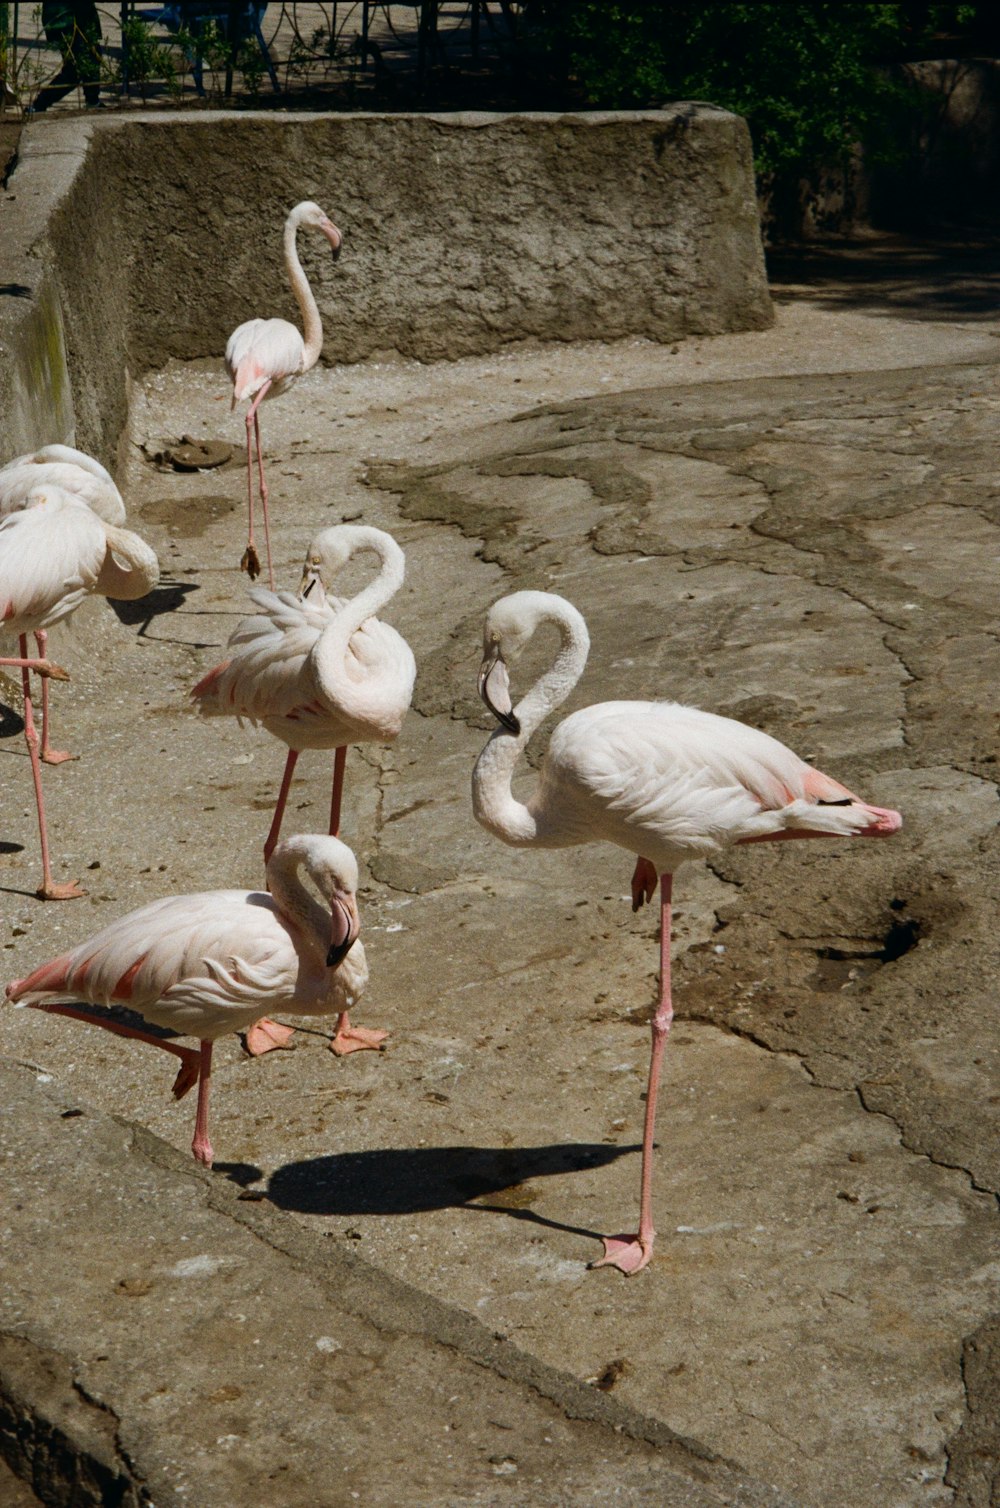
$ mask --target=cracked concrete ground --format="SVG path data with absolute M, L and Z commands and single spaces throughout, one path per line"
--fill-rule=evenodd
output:
M 855 279 L 838 307 L 829 280 L 786 287 L 774 331 L 684 343 L 544 348 L 437 366 L 388 361 L 320 371 L 264 411 L 281 581 L 294 586 L 307 541 L 321 524 L 355 518 L 389 529 L 407 551 L 407 584 L 385 615 L 410 641 L 420 666 L 413 710 L 395 747 L 350 752 L 343 833 L 363 862 L 362 912 L 373 983 L 355 1018 L 391 1030 L 387 1051 L 334 1060 L 323 1021 L 297 1033 L 294 1050 L 250 1062 L 235 1039 L 218 1048 L 213 1179 L 262 1196 L 279 1222 L 371 1263 L 375 1307 L 380 1272 L 483 1321 L 490 1331 L 714 1452 L 783 1500 L 836 1507 L 995 1502 L 998 1477 L 997 978 L 997 415 L 995 286 L 987 279 L 977 308 L 925 309 Z M 260 851 L 284 753 L 264 732 L 197 720 L 183 702 L 244 611 L 242 470 L 175 475 L 149 461 L 169 437 L 242 438 L 217 365 L 192 362 L 152 374 L 136 389 L 122 482 L 134 521 L 159 550 L 165 580 L 141 609 L 90 605 L 52 646 L 74 680 L 57 688 L 58 738 L 82 758 L 46 774 L 59 876 L 84 879 L 90 897 L 63 907 L 37 904 L 34 818 L 13 690 L 0 748 L 7 789 L 0 871 L 8 911 L 7 974 L 18 974 L 132 906 L 165 892 L 261 882 Z M 517 586 L 558 590 L 585 612 L 593 639 L 589 668 L 568 708 L 611 697 L 673 697 L 762 726 L 878 804 L 899 807 L 906 827 L 891 843 L 777 845 L 682 869 L 675 887 L 675 1007 L 658 1122 L 657 1255 L 639 1279 L 585 1271 L 599 1233 L 633 1225 L 656 952 L 654 916 L 628 910 L 628 857 L 600 846 L 545 854 L 506 850 L 473 823 L 468 774 L 489 729 L 474 691 L 484 610 Z M 169 1100 L 172 1070 L 152 1053 L 71 1023 L 23 1010 L 4 1014 L 5 1057 L 23 1094 L 34 1080 L 188 1149 L 194 1112 Z M 285 830 L 323 828 L 329 795 L 330 761 L 303 756 Z M 217 1424 L 232 1459 L 255 1454 L 240 1408 Z M 552 1501 L 596 1501 L 608 1484 L 596 1474 Z M 367 1479 L 367 1501 L 397 1501 L 381 1479 Z M 622 1501 L 646 1501 L 633 1461 Z M 443 1418 L 421 1394 L 431 1432 Z

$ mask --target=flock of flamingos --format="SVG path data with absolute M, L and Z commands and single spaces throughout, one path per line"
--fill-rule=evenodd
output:
M 249 540 L 242 564 L 253 579 L 260 571 L 253 524 L 255 454 L 271 589 L 250 588 L 255 611 L 239 623 L 224 659 L 192 689 L 202 714 L 235 716 L 262 725 L 288 746 L 285 770 L 265 848 L 266 891 L 222 890 L 156 899 L 7 986 L 8 1001 L 66 1015 L 157 1045 L 181 1059 L 174 1094 L 198 1087 L 193 1154 L 209 1168 L 214 1157 L 207 1128 L 213 1040 L 245 1028 L 252 1053 L 282 1044 L 292 1033 L 266 1014 L 338 1015 L 335 1052 L 378 1047 L 386 1033 L 353 1026 L 348 1015 L 368 979 L 356 900 L 358 873 L 354 855 L 337 837 L 347 745 L 396 738 L 412 696 L 416 666 L 405 639 L 376 616 L 403 583 L 404 554 L 388 533 L 347 523 L 322 530 L 309 548 L 298 592 L 274 589 L 259 408 L 317 362 L 323 341 L 320 314 L 296 252 L 298 228 L 314 229 L 338 252 L 342 236 L 318 206 L 306 201 L 290 211 L 284 230 L 285 265 L 303 320 L 303 333 L 284 319 L 253 319 L 235 330 L 225 352 L 235 403 L 246 400 Z M 672 875 L 679 864 L 730 845 L 796 838 L 885 836 L 900 829 L 899 814 L 870 805 L 771 737 L 734 720 L 665 701 L 601 702 L 567 716 L 553 731 L 542 771 L 526 803 L 512 795 L 512 778 L 529 736 L 572 692 L 585 668 L 590 643 L 583 617 L 569 602 L 549 592 L 518 591 L 493 604 L 486 616 L 479 693 L 497 723 L 471 774 L 475 819 L 505 843 L 531 848 L 610 842 L 637 856 L 631 884 L 634 911 L 660 891 L 661 989 L 653 1020 L 643 1145 L 639 1221 L 636 1233 L 605 1237 L 601 1261 L 633 1274 L 650 1262 L 654 1239 L 651 1203 L 653 1137 L 661 1060 L 671 1021 L 670 958 Z M 158 578 L 157 557 L 138 536 L 124 529 L 125 507 L 111 476 L 91 456 L 51 444 L 0 469 L 0 626 L 19 637 L 19 656 L 0 659 L 22 673 L 25 730 L 38 807 L 44 899 L 69 899 L 83 892 L 52 881 L 40 767 L 68 759 L 49 742 L 49 681 L 67 677 L 47 656 L 46 630 L 69 615 L 89 593 L 131 600 L 147 594 Z M 330 834 L 278 837 L 295 762 L 305 749 L 335 749 Z M 555 625 L 560 646 L 549 669 L 514 703 L 508 676 L 528 642 L 542 625 Z M 375 556 L 379 571 L 366 587 L 348 601 L 330 594 L 337 572 L 361 551 Z M 123 1005 L 152 1028 L 145 1033 L 106 1010 Z M 31 675 L 41 677 L 41 739 L 36 730 Z M 174 1041 L 177 1035 L 198 1039 L 198 1049 Z

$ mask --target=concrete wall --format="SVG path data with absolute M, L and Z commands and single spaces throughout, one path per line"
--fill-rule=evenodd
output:
M 343 254 L 335 264 L 320 237 L 299 236 L 301 253 L 325 319 L 325 360 L 350 362 L 390 349 L 425 361 L 491 351 L 511 341 L 646 336 L 656 339 L 768 326 L 772 319 L 759 233 L 748 132 L 740 119 L 708 105 L 680 104 L 662 112 L 574 115 L 151 115 L 39 124 L 26 130 L 0 223 L 0 286 L 14 282 L 28 293 L 0 298 L 0 337 L 8 354 L 0 374 L 0 459 L 48 439 L 67 438 L 111 460 L 127 407 L 127 375 L 176 357 L 220 356 L 231 329 L 256 313 L 297 318 L 281 264 L 281 229 L 287 209 L 300 198 L 316 198 L 346 234 Z

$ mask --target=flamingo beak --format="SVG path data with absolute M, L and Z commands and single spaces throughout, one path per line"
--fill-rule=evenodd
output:
M 359 935 L 360 929 L 360 922 L 355 895 L 348 893 L 344 893 L 334 896 L 331 907 L 331 941 L 326 960 L 327 967 L 335 968 L 343 961 Z
M 320 595 L 323 596 L 322 581 L 318 569 L 308 564 L 304 567 L 298 594 L 300 600 L 306 600 L 315 586 L 320 586 Z
M 327 238 L 331 245 L 332 255 L 335 260 L 339 257 L 343 239 L 342 234 L 332 222 L 327 220 L 318 227 Z
M 498 646 L 494 645 L 491 651 L 483 660 L 478 679 L 479 694 L 487 708 L 507 732 L 517 736 L 520 732 L 520 723 L 513 711 L 510 695 L 507 668 Z

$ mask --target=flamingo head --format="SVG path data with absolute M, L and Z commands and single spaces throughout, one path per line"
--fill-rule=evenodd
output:
M 352 532 L 344 526 L 335 525 L 318 533 L 311 542 L 307 551 L 299 592 L 300 599 L 307 599 L 318 586 L 317 601 L 326 594 L 327 585 L 353 554 L 354 538 Z
M 520 723 L 513 710 L 510 689 L 508 666 L 519 658 L 537 627 L 537 617 L 520 610 L 519 598 L 532 594 L 516 593 L 494 604 L 488 613 L 484 631 L 483 658 L 478 679 L 479 694 L 488 709 L 505 730 L 516 736 L 520 733 Z
M 330 914 L 329 946 L 325 958 L 327 967 L 334 968 L 341 964 L 360 934 L 360 921 L 356 897 L 358 878 L 357 862 L 351 848 L 334 836 L 299 834 L 286 838 L 275 847 L 268 864 L 269 881 L 273 879 L 272 868 L 279 873 L 283 870 L 302 868 L 308 876 Z
M 296 223 L 315 229 L 327 237 L 334 259 L 339 255 L 343 238 L 341 233 L 318 204 L 312 201 L 304 201 L 297 206 L 293 213 L 296 217 Z

